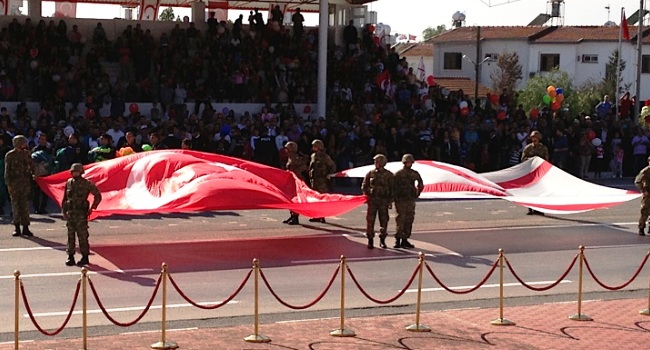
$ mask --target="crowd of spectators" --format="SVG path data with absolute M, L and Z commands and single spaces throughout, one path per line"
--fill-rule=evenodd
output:
M 352 22 L 344 30 L 344 46 L 330 45 L 328 52 L 328 116 L 317 116 L 307 109 L 298 112 L 293 104 L 316 102 L 318 31 L 297 25 L 294 13 L 294 26 L 286 26 L 277 11 L 266 23 L 252 10 L 246 26 L 241 15 L 233 24 L 209 19 L 205 30 L 179 24 L 157 38 L 140 24 L 128 25 L 115 41 L 108 39 L 100 21 L 88 39 L 74 25 L 69 29 L 66 20 L 32 23 L 30 19 L 14 20 L 0 32 L 0 100 L 21 102 L 15 111 L 0 110 L 0 147 L 6 152 L 13 134 L 25 134 L 39 155 L 47 159 L 49 172 L 67 170 L 73 162 L 89 163 L 144 149 L 187 148 L 249 159 L 282 168 L 284 142 L 296 141 L 303 156 L 311 154 L 311 140 L 321 139 L 340 170 L 372 163 L 372 156 L 382 152 L 391 161 L 399 161 L 404 153 L 412 153 L 416 159 L 432 159 L 462 166 L 481 172 L 499 170 L 519 163 L 521 151 L 533 129 L 541 132 L 554 164 L 580 177 L 596 176 L 591 171 L 606 172 L 620 160 L 623 174 L 630 175 L 639 168 L 634 156 L 648 153 L 646 132 L 628 118 L 616 116 L 613 108 L 590 111 L 554 111 L 544 108 L 533 116 L 518 103 L 516 93 L 503 91 L 497 100 L 488 96 L 472 101 L 462 90 L 452 91 L 419 80 L 402 57 L 374 35 L 372 25 L 356 29 Z M 214 110 L 213 103 L 264 103 L 260 111 Z M 104 69 L 103 61 L 119 64 L 119 75 L 113 78 Z M 35 114 L 27 112 L 25 101 L 39 101 L 42 110 Z M 137 102 L 154 102 L 150 111 L 141 111 Z M 110 104 L 110 115 L 101 115 L 101 108 Z M 641 137 L 641 143 L 632 144 L 634 136 Z

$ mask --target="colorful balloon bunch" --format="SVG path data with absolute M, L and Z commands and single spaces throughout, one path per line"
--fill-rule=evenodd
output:
M 547 94 L 543 96 L 542 100 L 545 105 L 550 106 L 551 110 L 555 111 L 560 109 L 561 105 L 564 100 L 564 92 L 562 88 L 557 88 L 553 85 L 547 86 Z

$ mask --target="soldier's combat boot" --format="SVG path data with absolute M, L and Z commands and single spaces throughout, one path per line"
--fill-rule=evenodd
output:
M 15 224 L 15 229 L 12 234 L 13 237 L 16 237 L 21 236 L 21 231 L 20 226 L 19 224 Z
M 70 254 L 65 262 L 66 266 L 74 266 L 75 264 L 74 254 Z
M 646 235 L 645 232 L 645 228 L 639 228 L 638 234 L 641 236 L 645 236 Z
M 401 247 L 404 248 L 414 248 L 414 245 L 410 243 L 407 239 L 403 239 L 401 243 Z
M 368 238 L 368 242 L 367 247 L 369 249 L 374 249 L 374 238 Z
M 82 258 L 77 262 L 77 266 L 84 266 L 89 264 L 89 260 L 88 255 L 82 255 Z
M 291 213 L 290 217 L 284 220 L 283 223 L 285 224 L 289 224 L 292 220 L 294 215 L 295 214 Z
M 287 223 L 287 224 L 292 225 L 299 225 L 299 218 L 298 214 L 293 214 Z
M 396 240 L 395 244 L 393 248 L 401 248 L 401 240 L 402 239 L 396 238 Z
M 34 235 L 33 234 L 29 229 L 29 226 L 27 225 L 23 225 L 22 235 L 30 237 Z
M 379 244 L 381 248 L 386 249 L 387 247 L 387 246 L 385 242 L 385 237 L 380 237 L 380 244 Z

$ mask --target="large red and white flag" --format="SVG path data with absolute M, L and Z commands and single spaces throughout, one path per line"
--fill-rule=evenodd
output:
M 158 11 L 160 4 L 160 0 L 140 0 L 139 16 L 139 20 L 153 21 L 157 20 L 158 16 Z
M 570 214 L 614 206 L 639 197 L 640 193 L 594 184 L 574 177 L 540 158 L 537 157 L 507 169 L 489 173 L 478 174 L 465 168 L 444 163 L 431 161 L 416 161 L 412 167 L 422 175 L 425 189 L 419 197 L 425 199 L 455 199 L 500 198 L 549 214 Z M 335 175 L 342 177 L 364 177 L 367 172 L 375 167 L 371 165 L 342 171 Z M 385 167 L 394 173 L 404 166 L 399 162 L 391 162 Z
M 325 217 L 338 215 L 358 207 L 367 201 L 364 196 L 352 196 L 336 194 L 321 194 L 311 189 L 290 172 L 235 158 L 200 152 L 176 150 L 162 150 L 135 154 L 85 166 L 84 177 L 96 184 L 102 194 L 103 200 L 91 218 L 116 214 L 139 215 L 150 213 L 192 212 L 226 210 L 265 209 L 287 209 L 311 217 Z M 50 176 L 37 178 L 38 185 L 60 205 L 63 197 L 66 181 L 71 176 L 67 170 Z

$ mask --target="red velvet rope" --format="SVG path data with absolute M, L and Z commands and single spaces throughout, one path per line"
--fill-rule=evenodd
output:
M 271 287 L 261 268 L 260 271 L 260 275 L 262 278 L 268 289 L 278 302 L 287 307 L 291 309 L 297 310 L 301 310 L 306 309 L 314 305 L 318 302 L 324 297 L 331 287 L 337 275 L 340 270 L 340 266 L 338 265 L 324 290 L 317 296 L 314 300 L 307 304 L 298 306 L 290 304 L 281 299 Z
M 498 259 L 497 259 L 483 279 L 475 286 L 471 288 L 464 290 L 455 290 L 450 288 L 443 284 L 443 283 L 434 273 L 429 265 L 425 261 L 425 266 L 431 275 L 440 286 L 447 291 L 456 294 L 467 294 L 472 292 L 476 290 L 482 286 L 489 278 L 495 270 L 498 264 Z
M 170 273 L 168 276 L 169 280 L 172 285 L 182 298 L 193 306 L 202 309 L 207 310 L 211 310 L 216 309 L 225 305 L 229 302 L 236 297 L 246 284 L 250 277 L 252 272 L 251 268 L 242 282 L 232 295 L 231 295 L 225 300 L 221 302 L 214 305 L 201 305 L 195 302 L 185 295 L 175 282 Z
M 371 296 L 365 291 L 357 280 L 349 266 L 346 266 L 350 276 L 353 281 L 359 290 L 365 297 L 378 304 L 388 304 L 394 302 L 404 294 L 409 286 L 411 285 L 418 271 L 419 271 L 420 265 L 418 264 L 415 269 L 413 273 L 406 284 L 397 295 L 389 299 L 385 300 L 380 300 L 375 298 Z
M 618 286 L 610 286 L 606 285 L 598 279 L 592 270 L 588 262 L 586 257 L 584 257 L 584 262 L 587 269 L 590 274 L 596 283 L 602 287 L 608 290 L 619 290 L 628 286 L 632 282 L 634 281 L 639 274 L 646 263 L 649 257 L 649 253 L 647 253 L 638 269 L 628 281 Z
M 91 279 L 88 277 L 88 283 L 100 309 L 107 319 L 114 324 L 121 327 L 129 327 L 135 324 L 141 320 L 146 314 L 149 310 L 154 300 L 161 282 L 161 276 L 159 275 L 155 288 L 151 297 L 141 314 L 132 321 L 126 323 L 122 323 L 113 318 L 108 312 L 102 303 Z
M 22 281 L 20 281 L 20 287 L 23 301 L 27 312 L 32 322 L 37 329 L 39 331 L 43 334 L 49 336 L 54 336 L 60 333 L 65 327 L 68 323 L 74 311 L 80 290 L 81 285 L 81 281 L 78 281 L 74 295 L 71 308 L 63 323 L 59 328 L 52 332 L 49 332 L 45 330 L 40 326 L 32 312 L 31 308 L 28 302 L 25 291 Z
M 507 258 L 505 256 L 504 258 L 506 262 L 508 268 L 511 272 L 515 278 L 520 284 L 529 289 L 535 291 L 545 291 L 550 289 L 558 285 L 568 274 L 572 269 L 576 262 L 579 255 L 576 255 L 573 259 L 568 268 L 557 281 L 554 282 L 547 286 L 543 287 L 534 287 L 525 283 L 516 273 L 510 264 Z

